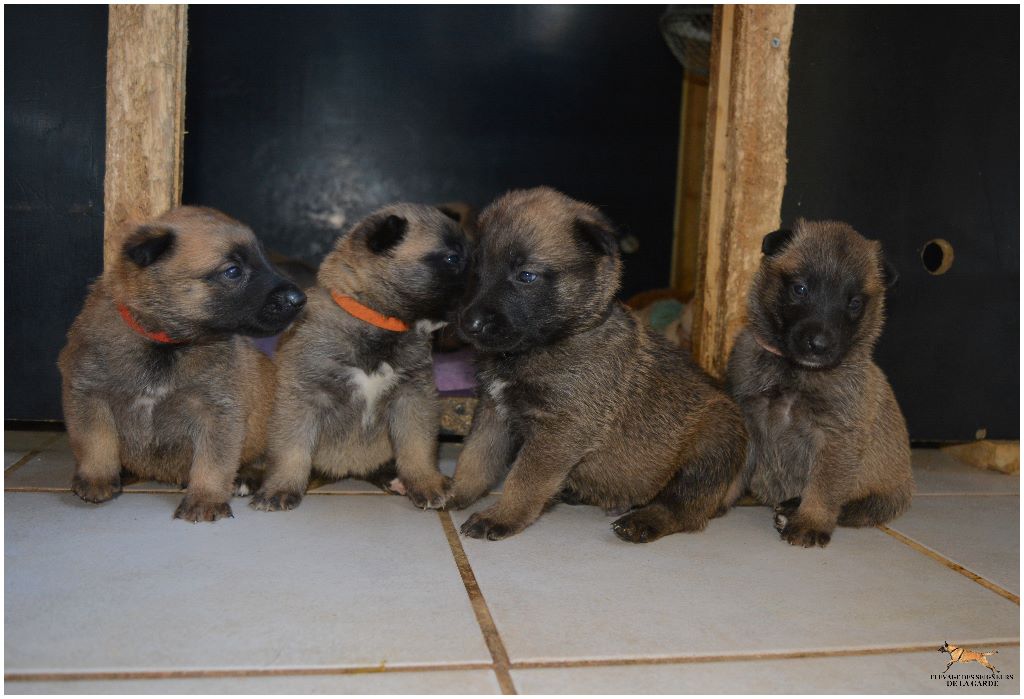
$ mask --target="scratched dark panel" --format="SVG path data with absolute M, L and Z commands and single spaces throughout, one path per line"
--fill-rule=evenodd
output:
M 907 416 L 912 440 L 973 440 L 976 430 L 986 428 L 990 438 L 1019 439 L 1019 8 L 969 6 L 887 7 L 800 6 L 796 10 L 790 69 L 787 183 L 782 218 L 789 223 L 796 217 L 846 219 L 868 237 L 880 239 L 903 278 L 889 301 L 889 318 L 877 355 Z M 955 262 L 948 273 L 936 277 L 926 273 L 919 256 L 924 243 L 939 236 L 952 242 Z
M 428 202 L 465 200 L 479 207 L 508 188 L 549 184 L 601 205 L 623 228 L 641 238 L 640 252 L 627 258 L 625 293 L 668 284 L 682 71 L 660 36 L 657 20 L 664 6 L 396 7 L 235 7 L 190 6 L 189 43 L 185 201 L 218 206 L 251 224 L 273 248 L 317 263 L 338 233 L 377 206 L 400 199 Z
M 5 31 L 5 237 L 5 381 L 4 402 L 6 419 L 33 420 L 61 419 L 59 374 L 55 364 L 68 327 L 81 307 L 89 281 L 102 271 L 102 185 L 104 169 L 105 63 L 107 20 L 106 5 L 69 7 L 9 6 L 4 7 Z

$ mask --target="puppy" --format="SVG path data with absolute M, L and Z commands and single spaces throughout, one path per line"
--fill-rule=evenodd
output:
M 766 235 L 762 245 L 763 257 L 748 296 L 748 324 L 739 334 L 728 364 L 728 388 L 743 409 L 751 441 L 746 468 L 730 492 L 730 504 L 747 488 L 759 501 L 777 506 L 776 525 L 785 541 L 798 546 L 826 546 L 836 525 L 857 527 L 877 525 L 895 518 L 910 505 L 913 487 L 908 434 L 905 421 L 886 377 L 872 360 L 872 351 L 883 328 L 885 291 L 897 281 L 895 271 L 885 262 L 879 242 L 865 239 L 846 223 L 831 221 L 811 222 L 798 220 L 793 231 L 783 230 Z
M 273 382 L 273 364 L 243 335 L 268 336 L 281 331 L 306 303 L 304 293 L 270 267 L 251 229 L 221 213 L 207 208 L 179 207 L 141 226 L 131 227 L 118 256 L 93 286 L 59 356 L 65 420 L 76 464 L 72 490 L 84 500 L 99 504 L 119 494 L 121 467 L 143 478 L 188 485 L 186 495 L 173 516 L 191 521 L 212 521 L 232 514 L 228 502 L 239 466 L 256 464 L 263 455 Z
M 503 495 L 495 505 L 472 515 L 461 528 L 466 536 L 496 540 L 516 534 L 537 519 L 546 507 L 557 501 L 592 504 L 620 513 L 637 507 L 611 525 L 620 539 L 644 543 L 674 532 L 701 530 L 720 506 L 731 481 L 742 467 L 747 442 L 742 417 L 736 405 L 691 363 L 690 356 L 644 327 L 614 296 L 620 283 L 621 263 L 613 225 L 595 208 L 546 187 L 507 193 L 482 211 L 479 255 L 475 258 L 471 299 L 461 313 L 460 330 L 479 350 L 478 372 L 481 394 L 471 432 L 459 458 L 449 505 L 462 509 L 483 496 L 511 464 Z
M 309 290 L 309 306 L 281 341 L 277 354 L 278 388 L 270 429 L 268 470 L 264 484 L 250 505 L 264 511 L 291 509 L 300 504 L 313 468 L 334 477 L 356 476 L 383 487 L 405 493 L 419 507 L 437 507 L 445 500 L 446 480 L 436 468 L 437 438 L 440 416 L 431 363 L 431 332 L 443 324 L 449 309 L 462 294 L 467 266 L 468 240 L 458 224 L 433 207 L 399 204 L 374 212 L 338 241 L 319 269 L 318 286 Z

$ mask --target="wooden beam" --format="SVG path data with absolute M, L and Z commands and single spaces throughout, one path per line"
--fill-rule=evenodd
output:
M 108 267 L 121 242 L 116 239 L 123 223 L 156 215 L 181 202 L 186 46 L 186 5 L 110 5 L 108 26 L 106 137 L 104 195 L 104 266 Z
M 747 291 L 760 257 L 760 241 L 763 235 L 778 228 L 786 173 L 786 142 L 789 50 L 793 23 L 794 5 L 727 5 L 715 7 L 712 38 L 707 129 L 694 314 L 693 355 L 707 372 L 722 377 L 735 336 L 744 323 Z
M 698 249 L 700 234 L 700 210 L 702 202 L 702 191 L 708 103 L 708 83 L 706 78 L 685 74 L 683 82 L 683 91 L 681 115 L 681 129 L 677 168 L 677 185 L 674 234 L 670 285 L 683 299 L 690 299 L 695 292 Z

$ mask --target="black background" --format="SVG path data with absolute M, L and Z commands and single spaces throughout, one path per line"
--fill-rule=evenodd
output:
M 901 274 L 901 282 L 889 297 L 888 322 L 875 358 L 889 377 L 915 440 L 970 440 L 983 427 L 991 438 L 1019 438 L 1019 7 L 939 7 L 797 6 L 791 50 L 787 180 L 782 213 L 784 224 L 798 217 L 846 219 L 865 236 L 881 240 L 888 257 Z M 924 270 L 919 251 L 932 238 L 948 239 L 956 254 L 948 273 L 934 277 Z
M 4 405 L 6 419 L 61 419 L 59 374 L 55 365 L 68 328 L 80 309 L 90 280 L 102 272 L 105 79 L 107 32 L 107 6 L 5 6 L 5 139 L 4 285 L 5 367 Z
M 375 207 L 397 199 L 436 202 L 461 199 L 480 206 L 507 188 L 545 183 L 601 205 L 625 230 L 641 238 L 641 250 L 627 260 L 626 293 L 667 284 L 678 137 L 680 70 L 656 30 L 661 7 L 231 8 L 190 7 L 184 200 L 217 206 L 251 224 L 272 248 L 316 263 L 338 232 Z M 985 427 L 990 437 L 1018 438 L 1019 412 L 1019 41 L 1017 8 L 800 7 L 796 11 L 790 69 L 789 166 L 782 218 L 844 218 L 869 237 L 881 239 L 903 278 L 889 302 L 890 318 L 877 355 L 904 408 L 914 440 L 966 440 Z M 5 412 L 8 419 L 60 419 L 59 379 L 55 363 L 67 329 L 102 264 L 102 196 L 106 7 L 5 7 Z M 926 274 L 918 256 L 927 239 L 945 237 L 956 249 L 956 261 L 947 275 Z
M 667 285 L 671 250 L 682 70 L 661 37 L 658 22 L 663 6 L 344 7 L 265 8 L 194 6 L 190 9 L 184 202 L 213 205 L 253 225 L 270 247 L 317 264 L 339 233 L 377 207 L 400 199 L 429 203 L 463 200 L 479 208 L 507 189 L 547 184 L 601 206 L 622 229 L 639 237 L 641 248 L 627 260 L 623 294 Z

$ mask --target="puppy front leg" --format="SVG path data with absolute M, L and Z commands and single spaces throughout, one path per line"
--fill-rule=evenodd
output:
M 783 540 L 793 545 L 809 548 L 816 546 L 823 547 L 827 545 L 836 526 L 843 503 L 849 500 L 855 486 L 854 475 L 857 471 L 859 454 L 838 435 L 832 434 L 827 436 L 812 465 L 808 480 L 800 496 L 779 504 L 775 509 L 775 525 Z
M 537 434 L 527 439 L 520 450 L 505 482 L 501 499 L 494 505 L 472 515 L 461 527 L 462 534 L 470 537 L 499 540 L 516 534 L 535 521 L 560 491 L 567 476 L 583 455 L 571 446 L 572 438 L 560 432 L 538 429 Z
M 233 517 L 229 503 L 234 487 L 234 479 L 240 465 L 243 443 L 244 422 L 239 414 L 205 414 L 197 423 L 195 427 L 193 460 L 189 473 L 189 480 L 185 496 L 174 513 L 174 517 L 192 522 L 215 521 L 224 517 Z
M 446 507 L 453 509 L 462 509 L 477 501 L 498 481 L 508 466 L 514 450 L 514 442 L 507 426 L 498 413 L 494 401 L 485 395 L 479 399 L 470 431 L 456 464 L 456 468 Z
M 409 498 L 415 506 L 424 509 L 441 507 L 445 504 L 448 481 L 440 472 L 437 465 L 437 433 L 440 422 L 440 411 L 436 398 L 424 391 L 433 389 L 432 385 L 429 389 L 412 385 L 400 390 L 392 405 L 388 427 L 396 462 L 397 474 Z
M 277 401 L 269 423 L 268 445 L 265 474 L 261 487 L 249 502 L 252 508 L 267 512 L 293 509 L 300 504 L 306 491 L 312 471 L 313 452 L 318 438 L 319 423 L 312 408 L 289 393 L 287 388 L 279 381 Z
M 76 463 L 72 484 L 72 491 L 86 502 L 99 503 L 110 500 L 121 492 L 119 442 L 113 414 L 108 403 L 100 398 L 77 395 L 65 388 L 64 410 L 66 418 L 66 426 Z

